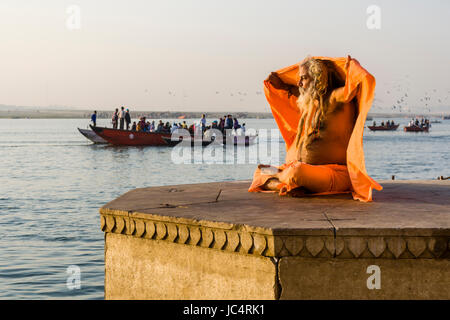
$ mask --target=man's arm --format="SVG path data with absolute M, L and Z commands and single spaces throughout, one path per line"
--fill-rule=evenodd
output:
M 347 104 L 351 102 L 356 96 L 356 95 L 359 90 L 359 86 L 356 87 L 356 88 L 349 92 L 345 91 L 345 86 L 337 89 L 333 90 L 329 98 L 329 102 L 326 111 L 327 114 L 334 112 L 337 108 L 343 104 Z
M 290 85 L 283 82 L 276 72 L 272 72 L 266 79 L 266 81 L 269 81 L 275 89 L 279 89 L 284 90 L 288 92 L 288 98 L 292 95 L 296 96 L 297 98 L 299 95 L 299 90 L 298 86 Z
M 345 90 L 345 86 L 333 90 L 330 97 L 331 103 L 331 104 L 342 103 L 347 103 L 354 99 L 357 94 L 359 90 L 359 86 L 358 86 L 352 90 L 353 91 L 348 92 Z

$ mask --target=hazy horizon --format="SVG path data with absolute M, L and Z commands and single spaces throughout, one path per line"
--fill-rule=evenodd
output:
M 333 1 L 208 1 L 204 0 L 156 1 L 72 1 L 61 0 L 23 1 L 3 0 L 0 4 L 2 51 L 0 91 L 0 104 L 45 108 L 54 105 L 77 109 L 91 109 L 106 110 L 123 105 L 136 110 L 181 111 L 228 111 L 271 112 L 263 94 L 262 82 L 271 71 L 296 63 L 308 55 L 343 56 L 350 54 L 377 78 L 376 99 L 371 112 L 397 112 L 400 106 L 403 112 L 449 112 L 450 45 L 448 40 L 450 1 L 348 1 L 344 3 Z M 381 26 L 380 30 L 370 30 L 365 23 L 370 15 L 365 11 L 372 4 L 380 7 Z M 80 28 L 71 30 L 66 24 L 73 16 L 73 11 L 65 11 L 75 4 L 80 10 Z

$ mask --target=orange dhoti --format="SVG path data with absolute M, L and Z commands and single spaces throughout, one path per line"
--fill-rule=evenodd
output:
M 352 186 L 349 174 L 346 166 L 334 164 L 324 165 L 312 165 L 298 161 L 294 161 L 276 168 L 280 170 L 276 175 L 263 174 L 259 168 L 255 171 L 252 184 L 249 189 L 250 192 L 275 192 L 262 189 L 263 185 L 271 178 L 276 178 L 280 182 L 277 187 L 280 195 L 284 195 L 291 190 L 299 187 L 303 187 L 315 194 L 325 194 L 344 193 L 352 191 Z
M 269 81 L 264 81 L 264 91 L 272 112 L 285 142 L 287 151 L 286 163 L 278 168 L 280 172 L 272 174 L 264 174 L 260 168 L 256 169 L 252 183 L 249 189 L 250 192 L 272 192 L 262 188 L 269 178 L 276 178 L 279 182 L 277 188 L 281 196 L 298 187 L 303 187 L 314 194 L 327 194 L 347 192 L 352 192 L 353 198 L 364 202 L 372 201 L 372 189 L 381 190 L 381 186 L 366 173 L 362 142 L 365 120 L 373 100 L 375 88 L 375 78 L 363 68 L 355 59 L 343 58 L 313 57 L 331 62 L 343 80 L 345 78 L 344 99 L 355 99 L 357 108 L 357 118 L 346 151 L 346 165 L 331 164 L 319 165 L 312 165 L 297 161 L 293 155 L 295 151 L 294 141 L 297 134 L 297 130 L 301 113 L 297 105 L 297 97 L 289 94 L 284 90 L 273 87 Z M 276 71 L 284 83 L 297 86 L 299 63 Z M 356 92 L 355 96 L 351 95 Z

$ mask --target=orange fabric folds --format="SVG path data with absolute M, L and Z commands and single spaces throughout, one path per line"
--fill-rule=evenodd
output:
M 315 166 L 293 161 L 291 154 L 291 146 L 294 142 L 296 136 L 298 124 L 301 115 L 296 102 L 297 98 L 293 96 L 288 97 L 288 93 L 284 90 L 274 88 L 268 81 L 264 81 L 264 91 L 287 148 L 286 164 L 280 167 L 281 172 L 278 178 L 281 182 L 281 195 L 285 191 L 296 187 L 300 182 L 291 180 L 299 174 L 306 178 L 316 179 L 322 185 L 316 190 L 310 191 L 320 193 L 335 193 L 347 191 L 352 191 L 353 198 L 363 201 L 372 201 L 372 189 L 382 190 L 381 186 L 366 173 L 363 145 L 363 133 L 365 121 L 373 100 L 375 87 L 375 78 L 360 65 L 358 61 L 349 57 L 345 58 L 313 57 L 316 59 L 327 60 L 333 63 L 337 71 L 345 81 L 344 95 L 350 98 L 352 93 L 357 89 L 356 98 L 358 115 L 347 149 L 347 166 L 331 164 L 327 165 Z M 278 70 L 277 74 L 285 83 L 294 85 L 298 84 L 298 71 L 300 63 Z M 261 169 L 256 169 L 254 179 L 249 191 L 262 191 L 260 187 L 270 176 L 262 174 Z M 322 192 L 324 185 L 328 186 L 326 192 Z

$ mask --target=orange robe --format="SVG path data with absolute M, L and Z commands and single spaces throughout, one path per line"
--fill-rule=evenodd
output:
M 365 202 L 372 201 L 372 189 L 382 190 L 381 186 L 366 173 L 363 146 L 363 133 L 365 121 L 373 100 L 375 87 L 375 78 L 362 67 L 357 60 L 350 58 L 341 58 L 315 57 L 315 59 L 328 60 L 333 63 L 337 71 L 345 81 L 344 96 L 351 100 L 351 95 L 357 90 L 356 98 L 357 104 L 357 119 L 347 147 L 347 166 L 338 164 L 320 165 L 311 165 L 297 161 L 295 157 L 296 153 L 294 141 L 297 134 L 298 123 L 301 116 L 297 103 L 297 97 L 293 96 L 288 97 L 288 93 L 284 90 L 274 88 L 268 81 L 264 81 L 264 89 L 266 97 L 271 107 L 272 112 L 286 145 L 287 152 L 285 164 L 279 167 L 281 171 L 278 176 L 280 183 L 277 187 L 281 195 L 297 187 L 308 185 L 310 191 L 320 194 L 329 194 L 347 192 L 352 192 L 354 198 Z M 286 84 L 298 85 L 298 71 L 300 63 L 278 70 L 277 74 Z M 249 188 L 249 192 L 268 191 L 261 189 L 265 182 L 273 176 L 264 174 L 260 169 L 256 169 L 252 184 Z

